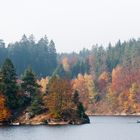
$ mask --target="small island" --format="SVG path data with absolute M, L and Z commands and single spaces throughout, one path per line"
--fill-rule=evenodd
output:
M 1 125 L 57 125 L 63 125 L 70 124 L 77 125 L 81 124 L 90 123 L 89 117 L 85 114 L 85 110 L 82 103 L 80 102 L 79 97 L 78 91 L 72 89 L 71 83 L 69 79 L 67 77 L 63 78 L 54 73 L 49 79 L 48 83 L 44 92 L 41 90 L 42 88 L 37 79 L 35 74 L 30 67 L 26 69 L 24 73 L 21 77 L 21 79 L 18 78 L 16 74 L 15 68 L 11 60 L 10 59 L 6 59 L 1 69 L 0 74 L 0 119 Z

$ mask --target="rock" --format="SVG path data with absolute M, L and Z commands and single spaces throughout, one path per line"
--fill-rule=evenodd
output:
M 90 123 L 90 121 L 89 117 L 85 114 L 83 120 L 83 124 L 86 123 Z
M 21 124 L 18 122 L 16 123 L 12 123 L 9 125 L 17 126 Z
M 42 122 L 31 122 L 30 125 L 44 125 L 46 123 Z
M 28 120 L 33 117 L 33 114 L 30 112 L 26 112 L 25 116 L 25 120 Z
M 69 123 L 69 124 L 76 125 L 86 124 L 90 123 L 90 121 L 89 117 L 85 114 L 84 115 L 82 118 L 78 118 L 72 119 Z
M 59 125 L 68 125 L 69 123 L 69 121 L 65 122 L 63 121 L 57 122 L 51 121 L 47 123 L 49 124 L 48 125 L 54 126 Z
M 3 126 L 3 123 L 0 123 L 0 126 Z

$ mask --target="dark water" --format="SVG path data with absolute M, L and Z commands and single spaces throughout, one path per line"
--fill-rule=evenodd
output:
M 137 120 L 140 120 L 140 117 L 91 117 L 90 120 L 91 120 L 91 124 L 75 126 L 70 126 L 72 125 L 66 126 L 59 126 L 55 127 L 45 126 L 28 126 L 4 127 L 0 127 L 0 140 L 140 140 L 140 124 L 136 123 Z

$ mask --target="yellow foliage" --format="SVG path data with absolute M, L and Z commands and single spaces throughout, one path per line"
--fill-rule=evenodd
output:
M 49 81 L 47 76 L 46 78 L 42 78 L 42 79 L 37 81 L 37 83 L 41 86 L 41 90 L 44 94 L 46 91 L 46 87 Z
M 65 71 L 69 71 L 70 70 L 70 66 L 68 62 L 68 58 L 66 57 L 62 60 L 62 64 Z
M 82 75 L 83 74 L 78 74 L 77 78 L 75 78 L 72 82 L 72 84 L 73 90 L 77 90 L 79 93 L 80 100 L 83 104 L 86 109 L 88 108 L 90 101 L 93 101 L 91 100 L 95 97 L 93 96 L 96 95 L 95 87 L 93 77 L 90 75 L 86 74 Z

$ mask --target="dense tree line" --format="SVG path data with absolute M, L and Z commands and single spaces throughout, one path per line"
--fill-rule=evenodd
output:
M 112 72 L 113 68 L 120 64 L 126 67 L 131 65 L 134 69 L 139 66 L 138 61 L 139 61 L 140 45 L 140 40 L 131 39 L 131 40 L 123 42 L 119 41 L 114 46 L 110 44 L 109 44 L 107 48 L 106 48 L 102 46 L 94 45 L 91 50 L 85 48 L 78 53 L 67 53 L 57 54 L 55 47 L 55 45 L 53 41 L 49 41 L 46 36 L 42 38 L 38 41 L 36 43 L 34 36 L 32 35 L 28 37 L 25 36 L 27 35 L 23 35 L 21 40 L 14 43 L 10 43 L 6 48 L 4 41 L 0 39 L 0 65 L 2 65 L 4 61 L 5 58 L 10 58 L 14 64 L 17 70 L 17 75 L 21 75 L 28 66 L 31 66 L 35 72 L 36 72 L 39 77 L 51 76 L 54 72 L 59 74 L 59 75 L 63 76 L 68 74 L 71 78 L 76 77 L 79 73 L 83 74 L 86 73 L 90 73 L 94 74 L 98 76 L 104 71 Z
M 20 75 L 21 75 L 28 66 L 31 66 L 38 75 L 40 77 L 46 76 L 47 75 L 51 75 L 57 66 L 57 56 L 54 42 L 52 41 L 53 40 L 49 41 L 46 36 L 42 38 L 37 42 L 35 40 L 33 35 L 27 37 L 24 35 L 23 35 L 21 40 L 17 42 L 8 44 L 8 47 L 6 47 L 4 42 L 2 41 L 4 40 L 0 40 L 0 65 L 2 65 L 5 58 L 10 58 L 13 62 L 17 70 L 17 74 Z
M 134 39 L 130 39 L 132 40 L 122 42 L 119 40 L 114 46 L 109 43 L 108 47 L 99 46 L 97 45 L 93 45 L 91 49 L 85 49 L 85 48 L 78 53 L 63 53 L 59 55 L 58 54 L 59 62 L 60 64 L 67 65 L 67 66 L 71 72 L 71 76 L 72 78 L 77 76 L 80 72 L 82 74 L 87 73 L 91 73 L 95 75 L 97 78 L 103 71 L 107 71 L 111 73 L 114 68 L 118 65 L 121 65 L 125 67 L 132 66 L 134 70 L 135 69 L 138 67 L 139 67 L 140 53 L 140 39 L 136 40 Z M 67 60 L 68 61 L 63 61 L 63 60 Z
M 107 114 L 112 114 L 123 113 L 127 114 L 136 113 L 140 113 L 140 82 L 139 78 L 140 74 L 140 39 L 136 40 L 132 38 L 131 40 L 122 42 L 119 40 L 114 46 L 109 44 L 107 48 L 100 46 L 96 45 L 91 48 L 93 49 L 84 49 L 78 53 L 74 53 L 64 54 L 59 55 L 59 63 L 63 66 L 64 72 L 69 74 L 72 79 L 73 87 L 74 89 L 79 91 L 80 95 L 80 99 L 89 113 Z

